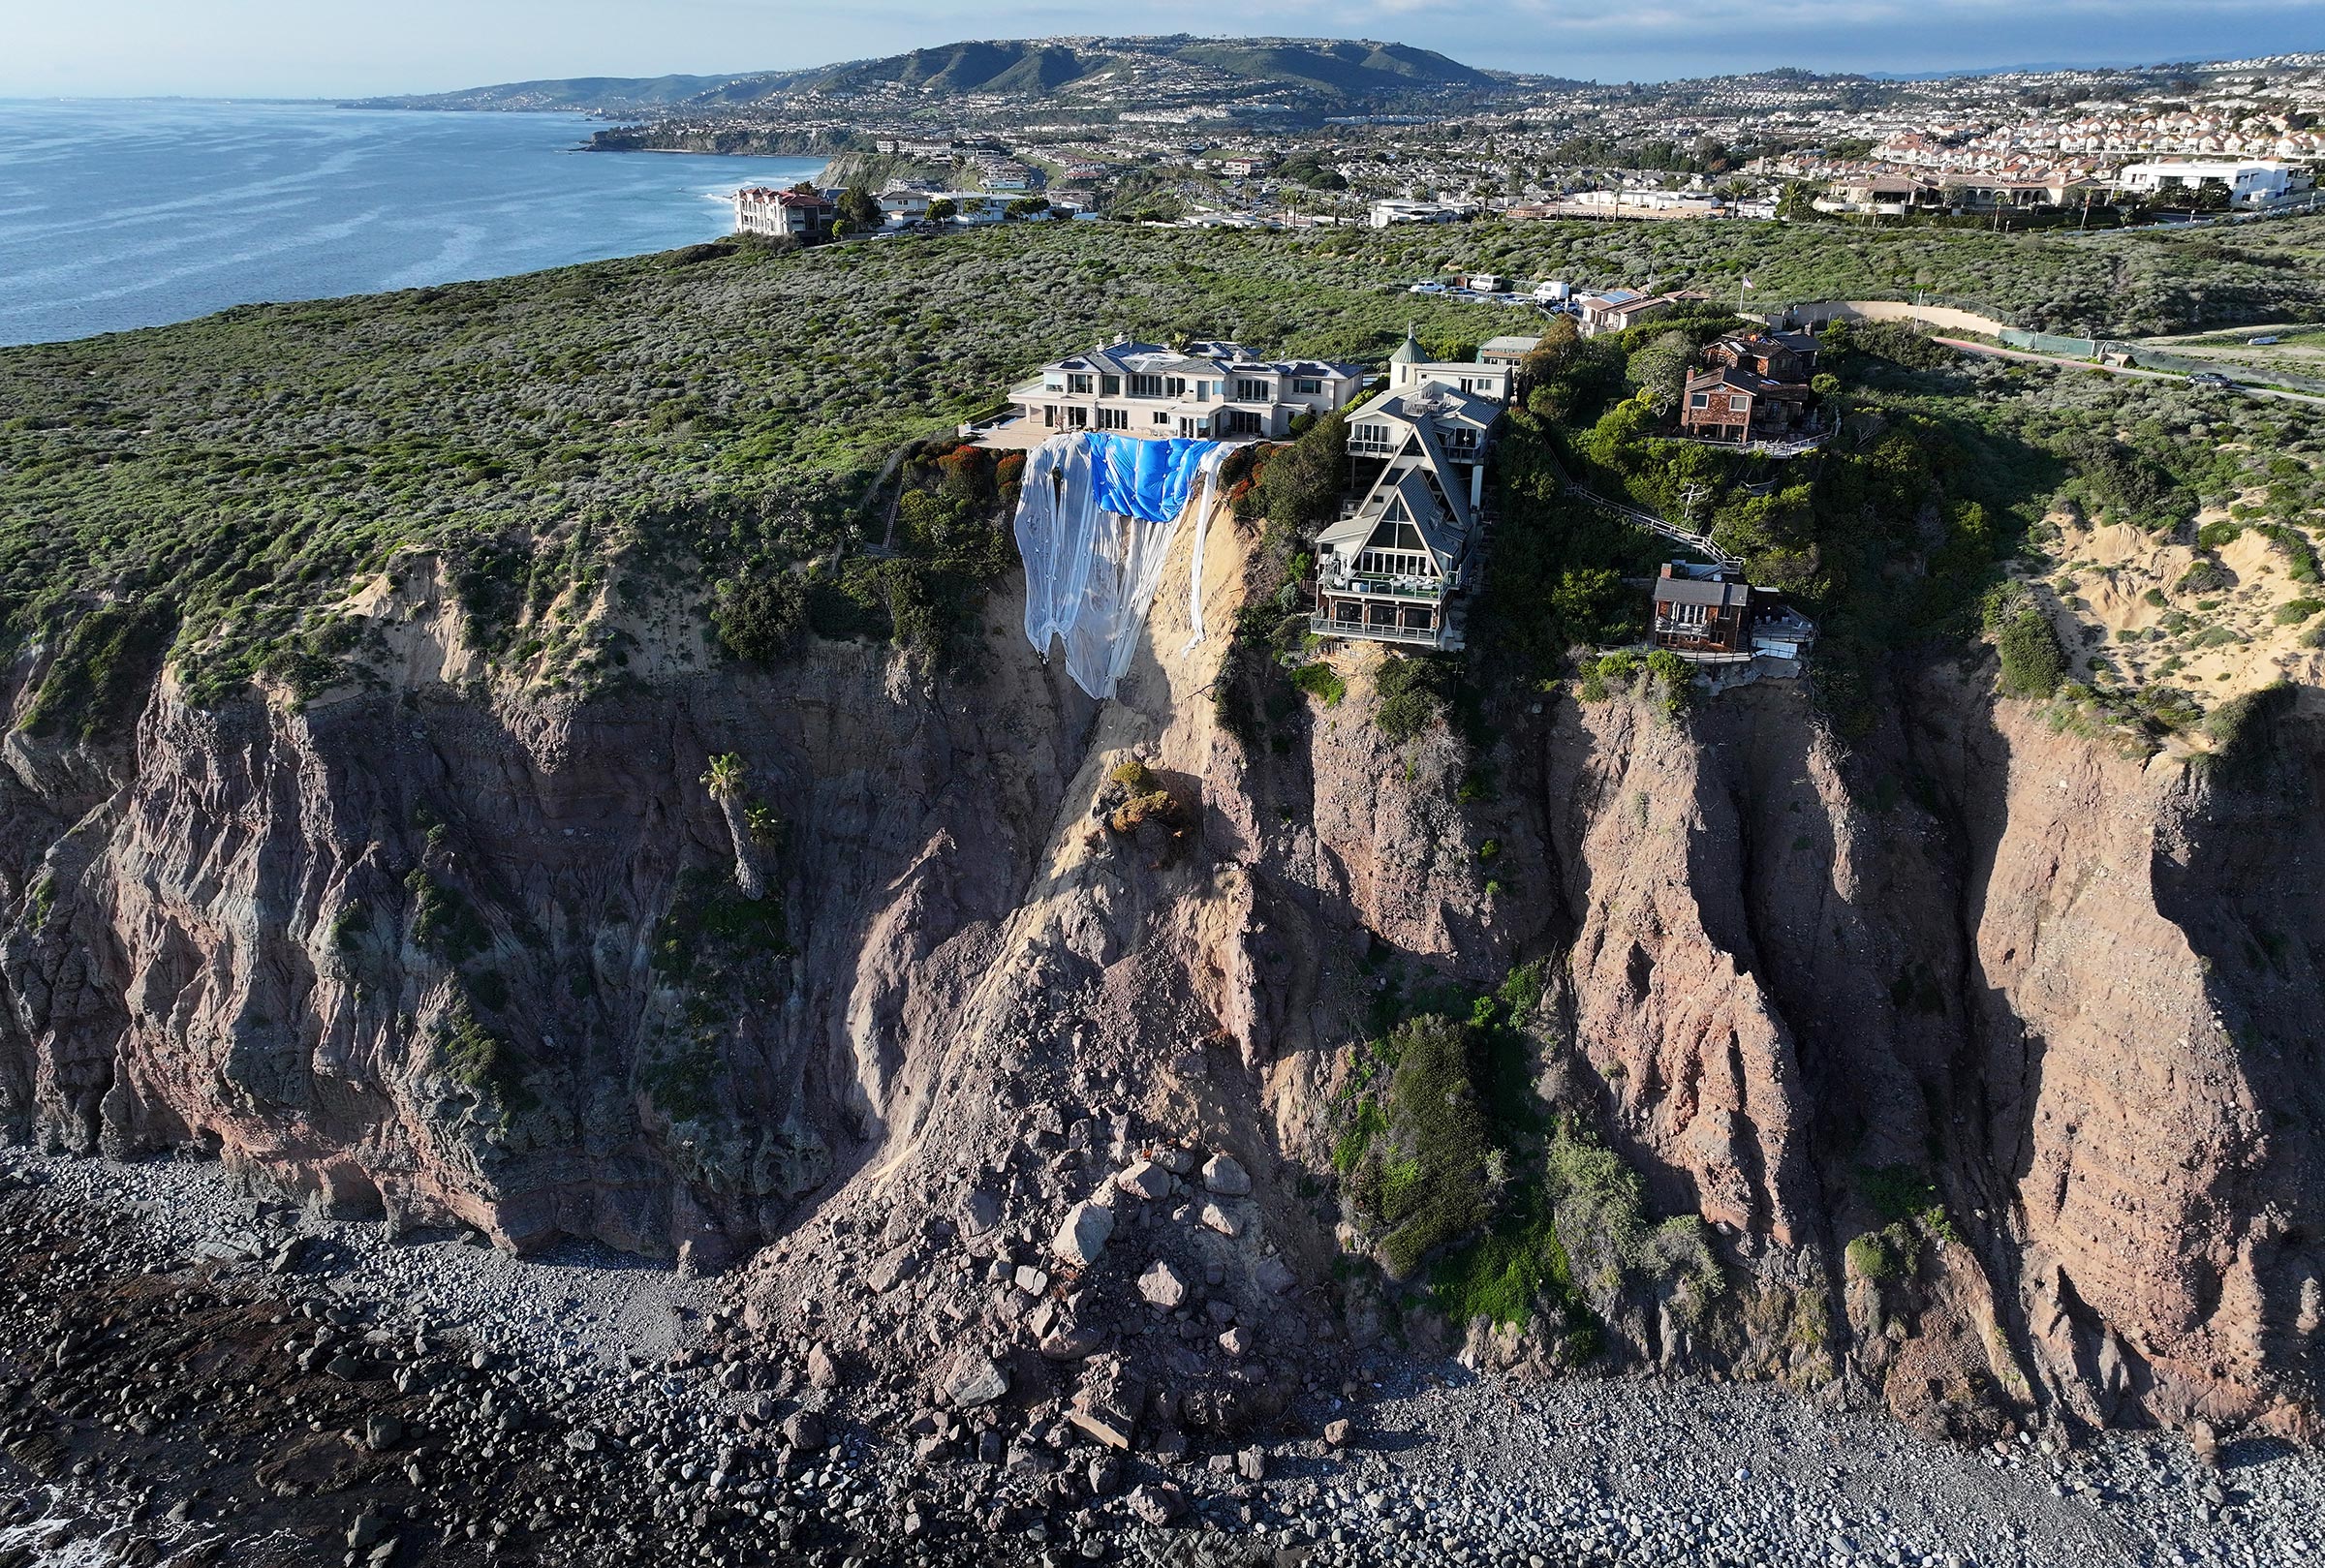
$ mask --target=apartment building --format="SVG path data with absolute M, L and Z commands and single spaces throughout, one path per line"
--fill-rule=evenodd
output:
M 2281 162 L 2219 160 L 2215 161 L 2178 160 L 2129 164 L 2122 169 L 2117 179 L 2119 188 L 2137 194 L 2152 195 L 2175 191 L 2193 191 L 2210 184 L 2225 189 L 2232 203 L 2239 206 L 2265 205 L 2311 183 L 2310 171 Z
M 829 237 L 836 211 L 835 202 L 813 191 L 780 190 L 764 187 L 737 189 L 732 198 L 737 231 L 807 241 Z
M 1286 437 L 1296 415 L 1339 409 L 1356 395 L 1368 377 L 1363 366 L 1313 360 L 1266 360 L 1231 341 L 1207 340 L 1191 343 L 1184 352 L 1125 338 L 1042 367 L 1039 376 L 1011 390 L 1008 397 L 1022 418 L 1044 430 L 1106 429 L 1143 437 L 1195 437 L 1222 440 Z

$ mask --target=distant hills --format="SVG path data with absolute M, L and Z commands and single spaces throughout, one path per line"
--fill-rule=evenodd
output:
M 909 92 L 921 99 L 1001 94 L 1024 100 L 1132 108 L 1156 102 L 1272 97 L 1296 105 L 1361 112 L 1425 98 L 1494 92 L 1522 79 L 1476 69 L 1436 52 L 1400 44 L 1319 39 L 1204 39 L 1184 35 L 1159 38 L 1072 38 L 964 42 L 879 58 L 799 70 L 642 78 L 584 77 L 509 83 L 446 93 L 363 99 L 361 108 L 479 110 L 561 110 L 622 116 L 730 113 L 808 97 L 858 97 Z

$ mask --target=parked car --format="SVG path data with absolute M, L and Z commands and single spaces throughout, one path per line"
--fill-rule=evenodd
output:
M 2274 334 L 2268 334 L 2248 339 L 2248 346 L 2257 347 L 2278 345 L 2281 340 L 2279 335 Z
M 1449 290 L 1445 284 L 1432 282 L 1421 282 L 1410 286 L 1409 290 L 1410 293 L 1434 295 L 1448 293 Z
M 2188 377 L 2189 385 L 2213 388 L 2227 388 L 2236 384 L 2223 375 L 2210 372 L 2194 374 Z

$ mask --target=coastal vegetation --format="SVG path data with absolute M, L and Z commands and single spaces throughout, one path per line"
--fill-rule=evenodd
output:
M 903 486 L 927 498 L 891 527 L 889 461 L 908 447 L 933 463 L 949 432 L 1041 360 L 1118 330 L 1160 339 L 1225 332 L 1267 351 L 1377 361 L 1412 323 L 1433 353 L 1456 356 L 1534 317 L 1406 293 L 1405 281 L 1463 264 L 1589 284 L 1694 282 L 1716 292 L 1749 269 L 1757 302 L 1931 291 L 2033 324 L 2107 330 L 2130 322 L 2159 327 L 2325 310 L 2325 223 L 2292 220 L 2231 235 L 2053 237 L 1720 225 L 1493 224 L 1380 233 L 1241 234 L 1094 225 L 1010 226 L 933 239 L 783 251 L 740 240 L 522 277 L 340 300 L 241 308 L 177 326 L 0 354 L 0 631 L 54 655 L 39 709 L 46 724 L 111 723 L 108 683 L 163 648 L 197 701 L 214 702 L 257 678 L 302 696 L 350 677 L 360 630 L 340 611 L 352 590 L 418 553 L 443 559 L 477 646 L 503 670 L 585 692 L 622 678 L 623 646 L 578 633 L 574 605 L 697 590 L 736 656 L 778 659 L 800 633 L 889 637 L 938 661 L 1010 553 L 996 521 L 1009 479 L 995 467 Z M 1854 375 L 1844 486 L 1829 472 L 1805 513 L 1788 492 L 1741 498 L 1762 479 L 1738 474 L 1717 520 L 1788 586 L 1882 581 L 1906 515 L 1852 535 L 1847 512 L 1931 479 L 1947 493 L 1946 528 L 1982 538 L 1958 557 L 1970 577 L 2070 477 L 2097 506 L 2151 514 L 2159 474 L 2201 492 L 2295 416 L 2258 405 L 2223 412 L 2250 443 L 2176 446 L 2161 392 L 2100 389 L 2000 367 L 1922 368 L 1866 351 Z M 1517 421 L 1507 482 L 1525 482 L 1528 447 L 1601 459 L 1649 492 L 1677 472 L 1630 401 L 1629 356 L 1566 381 L 1566 403 Z M 1558 626 L 1539 632 L 1503 616 L 1510 639 L 1551 645 L 1621 614 L 1601 573 L 1617 568 L 1619 531 L 1577 520 L 1605 549 L 1561 549 L 1540 585 Z M 1320 488 L 1321 461 L 1268 479 L 1270 503 Z M 2301 475 L 2267 478 L 2306 496 L 2314 470 L 2294 454 Z M 2115 405 L 2143 416 L 2100 431 Z

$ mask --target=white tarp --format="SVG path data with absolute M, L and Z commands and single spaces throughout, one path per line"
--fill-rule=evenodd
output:
M 1197 558 L 1191 606 L 1199 641 L 1200 547 L 1224 445 L 1188 440 L 1153 442 L 1102 433 L 1070 432 L 1048 438 L 1028 456 L 1013 524 L 1028 581 L 1025 630 L 1031 645 L 1046 656 L 1053 638 L 1064 639 L 1069 675 L 1090 696 L 1108 699 L 1131 660 L 1181 518 L 1192 508 L 1198 520 Z

